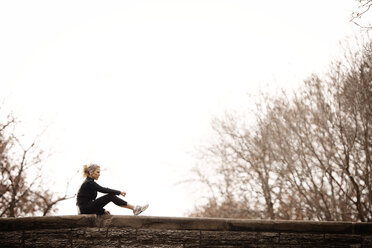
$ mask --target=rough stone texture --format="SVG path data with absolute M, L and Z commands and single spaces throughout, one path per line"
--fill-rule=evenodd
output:
M 22 231 L 11 231 L 9 232 L 0 232 L 0 247 L 22 247 L 22 238 L 23 234 Z
M 151 217 L 141 216 L 108 216 L 81 215 L 73 216 L 32 217 L 22 218 L 0 218 L 0 248 L 15 247 L 64 247 L 73 248 L 84 247 L 97 248 L 106 247 L 110 248 L 133 247 L 161 247 L 166 248 L 207 247 L 216 248 L 225 247 L 244 247 L 267 248 L 275 247 L 282 248 L 299 247 L 303 248 L 310 247 L 330 248 L 328 247 L 372 248 L 372 223 L 334 222 L 277 221 L 248 220 L 232 219 Z
M 201 246 L 204 247 L 226 246 L 237 247 L 247 247 L 248 245 L 257 244 L 269 246 L 275 244 L 279 244 L 279 233 L 269 233 L 251 232 L 247 232 L 225 231 L 224 232 L 218 231 L 205 231 L 201 233 Z
M 44 248 L 51 247 L 67 247 L 70 243 L 70 230 L 68 229 L 46 229 L 44 230 L 28 230 L 23 232 L 24 247 L 46 247 Z
M 139 244 L 146 245 L 159 246 L 163 245 L 174 246 L 181 246 L 184 244 L 193 244 L 197 247 L 199 247 L 199 239 L 200 241 L 199 231 L 177 230 L 147 229 L 139 229 L 137 233 L 137 241 Z

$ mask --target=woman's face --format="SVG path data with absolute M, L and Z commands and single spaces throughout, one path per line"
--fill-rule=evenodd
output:
M 100 169 L 98 166 L 94 171 L 90 172 L 90 177 L 96 180 L 98 180 L 98 179 L 100 175 Z

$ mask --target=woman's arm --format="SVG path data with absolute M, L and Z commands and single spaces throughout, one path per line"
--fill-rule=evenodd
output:
M 112 193 L 116 195 L 118 195 L 122 193 L 123 192 L 121 192 L 117 190 L 112 189 L 103 187 L 96 183 L 97 182 L 92 181 L 92 186 L 94 189 L 95 190 L 102 193 Z

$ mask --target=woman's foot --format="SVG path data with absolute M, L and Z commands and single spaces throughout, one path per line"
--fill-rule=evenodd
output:
M 133 214 L 137 216 L 138 215 L 146 210 L 149 206 L 149 204 L 147 204 L 143 206 L 139 206 L 137 205 L 133 210 Z

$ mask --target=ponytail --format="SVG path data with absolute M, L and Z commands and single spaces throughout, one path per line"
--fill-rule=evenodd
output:
M 84 165 L 83 166 L 83 177 L 88 177 L 91 171 L 93 171 L 100 167 L 99 165 L 91 163 L 92 164 Z

